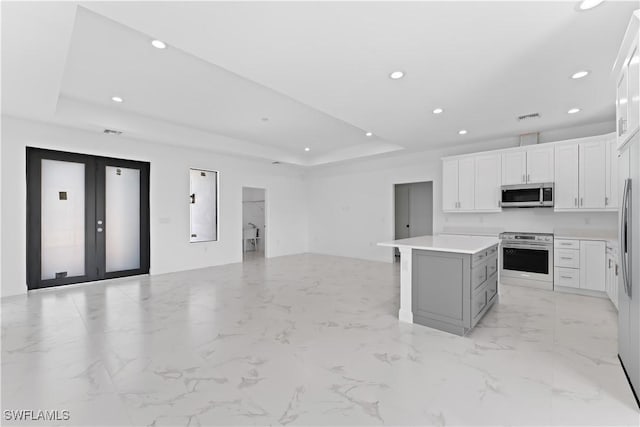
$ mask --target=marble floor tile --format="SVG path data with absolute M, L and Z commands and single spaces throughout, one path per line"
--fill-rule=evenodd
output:
M 640 425 L 640 414 L 616 356 L 617 314 L 608 300 L 509 286 L 500 287 L 500 300 L 467 337 L 460 337 L 417 325 L 398 323 L 399 265 L 307 254 L 268 259 L 250 256 L 244 263 L 149 277 L 137 277 L 45 290 L 2 300 L 2 411 L 19 409 L 70 410 L 70 420 L 50 423 L 3 421 L 6 425 L 110 425 L 114 426 L 309 425 Z

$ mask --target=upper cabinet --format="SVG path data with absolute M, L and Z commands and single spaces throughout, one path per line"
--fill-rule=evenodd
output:
M 501 186 L 507 185 L 554 183 L 554 211 L 617 211 L 619 197 L 617 190 L 619 160 L 616 144 L 616 137 L 614 133 L 606 135 L 582 138 L 573 140 L 550 143 L 443 158 L 443 200 L 443 212 L 500 212 Z
M 579 149 L 578 144 L 568 144 L 566 145 L 558 145 L 555 149 L 555 167 L 554 200 L 555 209 L 579 209 L 579 166 L 578 168 Z
M 475 210 L 482 211 L 500 211 L 500 205 L 501 165 L 501 155 L 496 153 L 487 153 L 475 156 Z
M 502 154 L 502 185 L 510 185 L 526 183 L 526 171 L 527 165 L 526 152 L 523 150 L 514 150 Z
M 593 211 L 612 210 L 617 209 L 617 195 L 613 194 L 617 180 L 617 153 L 611 142 L 603 138 L 577 143 L 558 144 L 555 148 L 555 183 L 554 187 L 555 197 L 554 207 L 556 211 L 573 210 L 589 210 Z
M 464 158 L 446 159 L 443 160 L 443 183 L 442 187 L 443 195 L 443 211 L 455 212 L 464 211 L 473 211 L 475 203 L 474 185 L 475 173 L 475 159 L 472 157 L 462 157 Z
M 637 18 L 633 18 L 628 28 L 613 72 L 618 72 L 617 85 L 616 108 L 616 122 L 618 149 L 628 141 L 638 130 L 640 123 L 640 56 Z
M 554 146 L 532 146 L 522 149 L 509 151 L 502 153 L 502 185 L 508 185 L 531 183 L 554 182 Z
M 539 183 L 554 182 L 554 147 L 544 144 L 542 145 L 531 146 L 527 148 L 527 183 Z

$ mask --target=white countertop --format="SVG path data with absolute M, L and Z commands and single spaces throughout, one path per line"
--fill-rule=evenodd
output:
M 474 254 L 500 243 L 499 238 L 478 236 L 452 235 L 442 235 L 429 235 L 397 240 L 389 242 L 378 243 L 379 246 L 406 248 L 446 252 L 470 254 Z
M 617 232 L 614 230 L 606 230 L 594 229 L 590 230 L 578 229 L 554 229 L 554 239 L 565 239 L 588 240 L 611 241 L 618 241 Z

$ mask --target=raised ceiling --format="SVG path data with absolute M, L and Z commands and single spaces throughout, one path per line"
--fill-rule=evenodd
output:
M 577 12 L 577 2 L 170 2 L 2 3 L 2 113 L 95 130 L 114 127 L 133 137 L 174 144 L 199 147 L 303 165 L 312 165 L 403 150 L 408 152 L 603 121 L 614 121 L 614 101 L 611 68 L 631 13 L 640 6 L 638 1 L 607 2 L 589 11 Z M 537 112 L 542 118 L 518 123 L 516 116 Z M 591 71 L 585 79 L 573 80 L 569 76 L 582 68 Z M 160 51 L 149 44 L 155 38 L 167 42 L 168 48 Z M 393 70 L 405 70 L 405 78 L 393 81 L 387 77 Z M 122 96 L 126 102 L 113 104 L 111 96 Z M 582 108 L 579 114 L 567 115 L 568 108 Z M 430 113 L 436 106 L 444 109 L 443 115 Z M 458 135 L 460 129 L 468 129 L 468 135 Z

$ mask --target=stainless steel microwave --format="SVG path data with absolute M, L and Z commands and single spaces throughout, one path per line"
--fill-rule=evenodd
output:
M 554 183 L 541 183 L 539 184 L 523 184 L 502 186 L 501 202 L 501 206 L 505 208 L 512 207 L 554 207 Z

